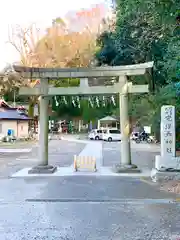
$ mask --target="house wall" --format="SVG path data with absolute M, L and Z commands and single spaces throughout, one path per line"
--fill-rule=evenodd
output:
M 14 131 L 15 136 L 17 136 L 17 121 L 13 120 L 9 121 L 11 120 L 0 120 L 0 126 L 1 124 L 0 129 L 0 134 L 4 135 L 2 136 L 7 136 L 8 129 L 13 129 Z
M 28 134 L 29 126 L 28 121 L 18 121 L 17 124 L 18 137 L 28 137 L 29 133 Z
M 28 121 L 24 121 L 10 120 L 0 120 L 0 134 L 4 136 L 6 136 L 8 131 L 8 129 L 13 129 L 14 131 L 14 135 L 19 138 L 20 137 L 27 137 L 28 135 Z

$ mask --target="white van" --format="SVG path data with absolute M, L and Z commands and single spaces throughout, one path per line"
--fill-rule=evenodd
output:
M 102 140 L 102 137 L 104 130 L 98 129 L 94 129 L 89 133 L 88 138 L 91 140 Z
M 108 142 L 113 141 L 121 141 L 121 134 L 120 130 L 116 129 L 108 129 L 104 131 L 103 136 L 104 137 L 102 137 L 104 141 L 110 141 Z

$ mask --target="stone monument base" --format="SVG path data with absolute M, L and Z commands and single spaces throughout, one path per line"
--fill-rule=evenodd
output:
M 131 165 L 125 165 L 117 164 L 119 165 L 115 165 L 114 169 L 113 169 L 115 173 L 140 173 L 141 171 L 137 166 L 133 164 Z
M 158 155 L 156 156 L 155 157 L 155 169 L 157 169 L 159 171 L 165 171 L 169 170 L 167 171 L 174 170 L 172 171 L 176 170 L 180 170 L 180 157 L 163 157 L 159 155 Z
M 28 174 L 52 174 L 57 171 L 57 167 L 56 167 L 49 165 L 39 165 L 34 167 L 28 171 Z
M 156 169 L 152 169 L 151 174 L 151 180 L 154 182 L 162 183 L 163 182 L 174 180 L 180 180 L 180 170 L 172 170 L 160 171 Z
M 180 178 L 180 157 L 163 157 L 159 155 L 158 154 L 155 158 L 155 167 L 151 172 L 151 178 L 153 182 L 159 182 L 171 180 L 179 180 Z

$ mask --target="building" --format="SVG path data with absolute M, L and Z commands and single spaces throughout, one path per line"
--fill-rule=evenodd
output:
M 7 104 L 4 100 L 0 100 L 0 135 L 3 136 L 7 136 L 9 131 L 11 134 L 18 138 L 23 138 L 28 137 L 29 133 L 29 121 L 31 120 L 24 111 L 14 108 Z
M 110 116 L 107 116 L 98 120 L 98 124 L 97 128 L 99 129 L 100 128 L 119 128 L 120 126 L 119 127 L 119 122 L 118 118 L 113 116 L 114 117 Z

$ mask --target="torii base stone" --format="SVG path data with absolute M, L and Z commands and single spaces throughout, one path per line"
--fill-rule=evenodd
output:
M 49 165 L 39 165 L 34 167 L 28 171 L 28 174 L 51 174 L 57 171 L 57 167 Z

